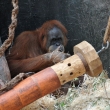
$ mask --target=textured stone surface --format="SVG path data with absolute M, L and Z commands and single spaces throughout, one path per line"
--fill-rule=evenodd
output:
M 0 88 L 2 88 L 3 84 L 8 83 L 6 82 L 10 81 L 11 78 L 10 73 L 7 62 L 5 56 L 1 56 L 3 57 L 0 57 Z M 1 38 L 0 41 L 0 47 L 2 45 L 1 42 Z
M 55 19 L 59 20 L 65 25 L 68 30 L 68 34 L 69 42 L 66 50 L 70 52 L 72 55 L 73 46 L 80 42 L 84 40 L 86 40 L 93 45 L 96 49 L 97 50 L 99 50 L 101 47 L 102 40 L 107 23 L 110 12 L 110 0 L 19 0 L 19 4 L 20 8 L 18 18 L 18 25 L 16 31 L 16 36 L 23 31 L 28 30 L 32 30 L 37 28 L 43 24 L 46 20 Z M 10 0 L 1 0 L 0 3 L 0 36 L 2 37 L 2 41 L 3 41 L 7 38 L 8 32 L 8 27 L 10 23 L 11 11 L 12 8 Z M 110 49 L 109 49 L 102 55 L 101 56 L 102 61 L 103 59 L 104 66 L 109 72 L 110 70 Z

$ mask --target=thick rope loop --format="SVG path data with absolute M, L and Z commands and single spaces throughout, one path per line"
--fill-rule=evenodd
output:
M 104 44 L 106 44 L 108 40 L 110 43 L 110 18 L 109 16 L 108 22 L 104 36 L 103 41 Z
M 8 39 L 6 39 L 0 48 L 0 57 L 3 56 L 3 55 L 6 50 L 11 44 L 13 42 L 15 31 L 16 25 L 17 27 L 17 17 L 19 9 L 18 4 L 18 0 L 12 0 L 12 4 L 14 8 L 12 11 L 11 19 L 12 21 L 9 27 L 9 34 Z

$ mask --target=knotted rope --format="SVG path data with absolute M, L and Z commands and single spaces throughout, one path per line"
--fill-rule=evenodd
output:
M 12 11 L 11 19 L 12 21 L 9 27 L 9 35 L 8 39 L 6 39 L 0 48 L 0 57 L 3 56 L 3 55 L 6 50 L 11 44 L 14 38 L 15 30 L 15 29 L 17 25 L 17 17 L 19 8 L 18 5 L 18 0 L 12 0 L 12 4 L 14 8 Z
M 106 44 L 108 40 L 110 43 L 110 18 L 109 16 L 108 22 L 104 36 L 103 41 L 104 44 Z

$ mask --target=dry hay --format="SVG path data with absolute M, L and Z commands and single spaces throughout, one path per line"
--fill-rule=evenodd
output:
M 84 84 L 83 82 L 82 87 L 79 87 L 75 88 L 73 84 L 73 87 L 69 89 L 68 94 L 65 96 L 61 96 L 60 98 L 56 99 L 52 96 L 50 95 L 45 96 L 42 98 L 23 108 L 22 110 L 110 110 L 110 79 L 109 80 L 105 71 L 103 71 L 99 77 L 95 78 L 93 78 L 89 76 L 85 75 L 84 78 Z

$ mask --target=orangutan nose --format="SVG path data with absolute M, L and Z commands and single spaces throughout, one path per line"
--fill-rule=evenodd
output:
M 60 46 L 60 43 L 56 43 L 56 46 Z

